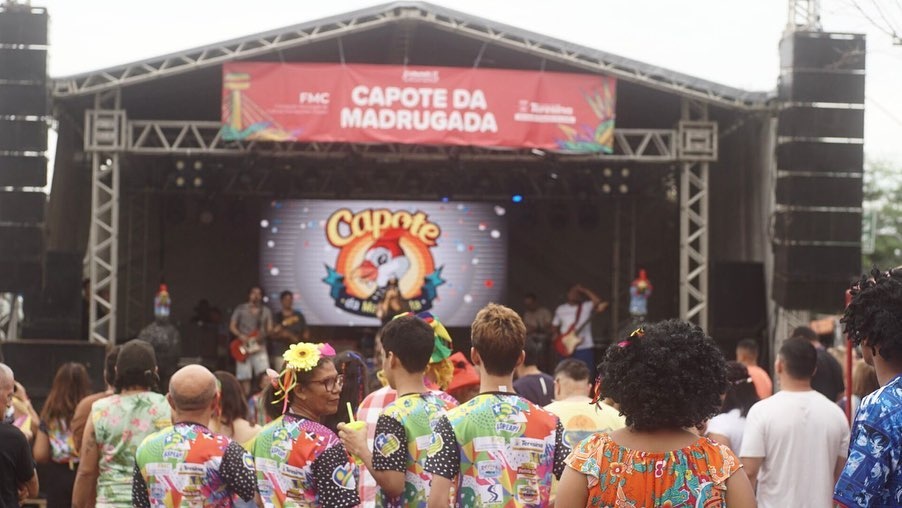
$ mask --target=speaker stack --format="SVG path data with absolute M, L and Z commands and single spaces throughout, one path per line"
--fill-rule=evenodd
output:
M 46 186 L 48 105 L 47 70 L 47 37 L 48 17 L 45 9 L 8 2 L 0 5 L 0 275 L 0 292 L 26 293 L 39 290 L 42 282 L 43 226 L 46 195 L 42 192 L 27 189 Z
M 862 192 L 865 83 L 865 35 L 816 32 L 796 32 L 787 35 L 781 42 L 781 78 L 778 92 L 782 105 L 778 120 L 776 203 L 773 227 L 774 273 L 774 299 L 785 309 L 834 312 L 842 307 L 844 290 L 861 269 Z

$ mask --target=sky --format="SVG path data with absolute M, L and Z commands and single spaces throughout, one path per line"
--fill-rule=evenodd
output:
M 695 0 L 684 2 L 661 0 L 436 0 L 431 3 L 732 86 L 757 91 L 775 90 L 779 69 L 778 44 L 787 22 L 787 0 Z M 124 0 L 33 0 L 33 5 L 47 7 L 51 17 L 49 69 L 52 77 L 81 73 L 187 49 L 380 4 L 372 0 L 258 0 L 254 2 L 230 0 L 157 0 L 153 3 Z M 886 32 L 902 33 L 902 0 L 822 0 L 822 24 L 826 31 L 868 33 L 866 92 L 865 152 L 868 159 L 888 161 L 902 167 L 902 45 L 893 45 L 893 38 Z

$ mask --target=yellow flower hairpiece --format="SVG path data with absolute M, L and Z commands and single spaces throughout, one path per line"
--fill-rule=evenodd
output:
M 312 343 L 297 343 L 290 346 L 283 355 L 284 365 L 283 370 L 274 381 L 274 387 L 279 389 L 274 393 L 273 404 L 283 402 L 283 415 L 287 409 L 288 395 L 297 385 L 297 373 L 309 371 L 315 368 L 323 356 L 333 357 L 336 353 L 333 347 L 327 343 L 316 344 Z

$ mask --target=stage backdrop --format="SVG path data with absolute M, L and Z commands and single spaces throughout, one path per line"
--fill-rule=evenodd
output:
M 376 304 L 383 297 L 388 280 L 396 276 L 403 295 L 414 311 L 430 310 L 448 326 L 469 326 L 477 311 L 486 304 L 503 298 L 506 280 L 507 234 L 504 208 L 486 203 L 288 200 L 271 202 L 262 213 L 260 238 L 261 280 L 273 309 L 278 309 L 278 293 L 287 289 L 295 294 L 296 303 L 311 325 L 379 325 L 375 316 Z
M 615 79 L 608 77 L 588 74 L 440 67 L 236 62 L 223 65 L 222 136 L 228 140 L 242 140 L 459 145 L 541 149 L 571 152 L 612 152 L 615 112 Z

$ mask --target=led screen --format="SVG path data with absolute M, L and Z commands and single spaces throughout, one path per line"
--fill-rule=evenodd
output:
M 274 310 L 278 308 L 278 294 L 286 289 L 295 293 L 295 303 L 311 325 L 374 326 L 381 324 L 376 315 L 377 303 L 382 299 L 389 281 L 396 277 L 402 295 L 413 312 L 430 311 L 448 326 L 469 326 L 476 312 L 487 303 L 501 300 L 506 281 L 507 237 L 505 211 L 502 207 L 484 203 L 381 201 L 290 200 L 271 202 L 263 212 L 261 223 L 261 280 Z

